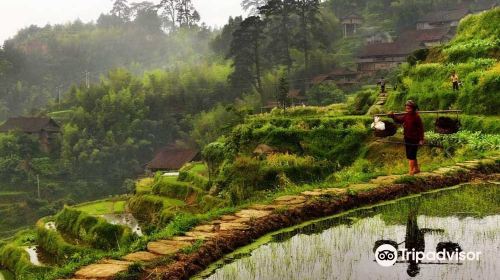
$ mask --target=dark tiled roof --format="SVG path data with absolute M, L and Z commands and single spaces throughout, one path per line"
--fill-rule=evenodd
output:
M 358 14 L 354 13 L 352 13 L 348 15 L 340 18 L 342 19 L 340 20 L 356 19 L 363 19 L 363 17 Z
M 343 68 L 337 68 L 333 70 L 329 73 L 329 76 L 339 76 L 350 75 L 354 75 L 358 74 L 358 72 L 350 70 L 351 69 Z
M 429 23 L 438 22 L 444 22 L 457 21 L 461 19 L 471 12 L 467 9 L 463 8 L 462 9 L 458 9 L 445 11 L 436 11 L 428 13 L 418 20 L 418 22 L 431 22 Z
M 15 118 L 9 118 L 4 124 L 0 126 L 0 132 L 19 131 L 27 133 L 37 133 L 42 131 L 53 132 L 60 132 L 60 127 L 53 119 L 44 117 L 17 117 Z
M 451 36 L 451 27 L 442 27 L 444 28 L 439 28 L 419 30 L 409 30 L 405 31 L 399 36 L 398 41 L 413 41 L 422 42 L 437 41 L 443 39 L 449 35 Z
M 322 74 L 324 75 L 319 75 L 313 78 L 311 82 L 313 84 L 319 84 L 321 83 L 327 79 L 328 79 L 329 75 L 327 74 Z
M 288 98 L 295 98 L 300 96 L 300 90 L 298 89 L 292 89 L 292 91 L 291 89 L 287 95 Z
M 393 43 L 378 43 L 367 45 L 364 47 L 359 56 L 360 58 L 369 57 L 395 57 L 406 56 L 410 54 L 414 51 L 421 48 L 419 42 L 412 40 L 407 41 L 399 40 Z
M 196 160 L 199 156 L 200 152 L 196 149 L 182 148 L 177 147 L 174 145 L 169 145 L 158 152 L 153 160 L 146 165 L 147 168 L 153 170 L 178 170 L 184 165 L 189 162 Z
M 489 3 L 485 2 L 479 2 L 473 4 L 471 10 L 474 12 L 479 12 L 488 10 L 496 7 L 497 5 L 498 7 L 498 3 L 492 2 Z
M 278 107 L 280 107 L 281 106 L 279 102 L 275 101 L 268 101 L 265 106 L 261 107 L 264 109 L 272 109 Z
M 301 95 L 301 91 L 298 89 L 292 89 L 294 90 L 290 90 L 290 91 L 287 95 L 288 98 L 296 100 L 305 100 L 309 99 L 305 96 Z

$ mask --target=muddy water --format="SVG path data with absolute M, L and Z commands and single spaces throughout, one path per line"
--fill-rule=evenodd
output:
M 347 213 L 309 223 L 266 236 L 255 243 L 232 254 L 197 277 L 214 280 L 229 279 L 396 279 L 497 279 L 500 272 L 500 186 L 492 184 L 461 186 L 438 192 L 429 193 Z M 416 261 L 416 259 L 399 257 L 394 265 L 387 267 L 380 266 L 375 260 L 374 249 L 388 240 L 400 249 L 406 249 L 424 253 L 437 252 L 438 243 L 458 245 L 463 252 L 480 252 L 478 260 L 461 260 L 449 259 Z M 448 247 L 451 253 L 457 247 Z

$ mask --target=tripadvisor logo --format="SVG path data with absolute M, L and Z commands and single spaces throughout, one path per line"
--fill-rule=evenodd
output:
M 376 262 L 380 265 L 384 267 L 388 267 L 391 266 L 395 264 L 397 260 L 398 252 L 396 248 L 389 244 L 383 244 L 377 248 L 375 252 L 375 256 Z
M 384 244 L 375 249 L 375 259 L 378 264 L 384 267 L 389 267 L 394 265 L 398 261 L 398 257 L 400 257 L 401 262 L 412 262 L 419 263 L 423 261 L 430 262 L 438 261 L 441 263 L 448 261 L 479 261 L 480 259 L 481 252 L 463 252 L 458 248 L 456 248 L 452 251 L 444 249 L 438 252 L 428 252 L 416 251 L 415 249 L 409 250 L 403 248 L 398 250 L 392 244 Z

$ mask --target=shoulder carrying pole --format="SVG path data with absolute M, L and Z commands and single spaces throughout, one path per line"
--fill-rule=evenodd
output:
M 438 113 L 436 114 L 443 113 L 460 113 L 463 111 L 459 110 L 437 110 L 433 111 L 418 111 L 419 114 L 431 114 Z M 383 116 L 387 116 L 389 114 L 387 113 L 383 114 L 376 114 L 373 116 L 379 116 L 379 117 Z M 394 115 L 403 115 L 407 113 L 405 112 L 396 112 L 398 113 L 394 113 Z

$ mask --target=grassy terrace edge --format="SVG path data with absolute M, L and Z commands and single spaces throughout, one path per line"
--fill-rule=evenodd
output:
M 192 228 L 187 234 L 205 231 L 213 234 L 202 242 L 195 242 L 189 247 L 178 250 L 155 261 L 142 263 L 138 262 L 129 262 L 128 269 L 111 277 L 101 278 L 93 276 L 92 279 L 144 279 L 148 278 L 159 279 L 187 279 L 199 273 L 224 256 L 272 232 L 316 219 L 337 214 L 349 210 L 428 191 L 445 188 L 478 179 L 487 179 L 498 180 L 500 169 L 500 156 L 494 156 L 481 160 L 468 161 L 421 174 L 415 177 L 403 176 L 385 176 L 375 179 L 373 184 L 355 184 L 343 189 L 319 189 L 311 191 L 305 191 L 298 195 L 286 196 L 279 197 L 271 204 L 249 206 L 244 210 L 234 213 L 234 217 L 242 217 L 238 213 L 249 210 L 267 214 L 260 217 L 252 217 L 245 222 L 246 229 L 236 229 L 225 231 L 213 230 L 213 226 L 220 222 L 225 223 L 219 216 L 207 221 L 203 224 Z M 108 264 L 110 260 L 102 260 L 100 264 Z M 82 278 L 81 274 L 76 273 L 77 278 Z M 91 265 L 82 269 L 88 269 Z

